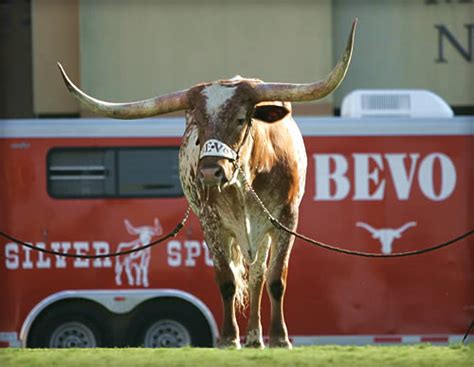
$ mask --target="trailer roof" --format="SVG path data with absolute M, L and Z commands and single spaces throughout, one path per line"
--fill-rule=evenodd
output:
M 72 138 L 81 137 L 179 137 L 183 135 L 185 123 L 184 118 L 154 118 L 140 120 L 82 119 L 0 119 L 0 138 L 19 138 L 68 137 Z M 308 117 L 296 116 L 295 118 L 304 136 L 356 136 L 445 135 L 474 135 L 474 117 L 468 116 L 449 118 L 353 118 L 327 117 Z

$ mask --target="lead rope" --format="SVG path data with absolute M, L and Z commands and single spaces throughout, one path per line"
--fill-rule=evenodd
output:
M 188 206 L 186 210 L 182 220 L 178 223 L 174 229 L 166 235 L 152 242 L 142 246 L 133 249 L 115 253 L 104 254 L 88 255 L 74 254 L 62 253 L 62 252 L 44 249 L 30 244 L 15 238 L 1 231 L 0 230 L 0 235 L 12 241 L 30 249 L 44 253 L 54 255 L 73 258 L 94 259 L 102 258 L 113 257 L 130 254 L 136 252 L 141 251 L 156 245 L 168 239 L 169 238 L 174 237 L 181 231 L 189 217 L 190 213 L 190 206 Z
M 237 162 L 234 162 L 234 168 L 241 173 L 245 185 L 273 226 L 315 246 L 336 252 L 354 256 L 376 258 L 388 258 L 412 256 L 434 251 L 458 242 L 474 233 L 474 228 L 465 233 L 446 242 L 436 245 L 418 250 L 398 253 L 388 254 L 371 253 L 351 250 L 344 249 L 326 244 L 308 237 L 295 231 L 290 229 L 273 216 L 254 189 L 245 174 L 245 173 Z

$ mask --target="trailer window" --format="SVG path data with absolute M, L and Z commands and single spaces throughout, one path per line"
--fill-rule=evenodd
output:
M 178 148 L 164 148 L 160 149 L 124 149 L 118 150 L 118 196 L 173 196 L 182 195 L 181 187 L 179 179 L 178 156 Z
M 178 147 L 128 148 L 111 148 L 54 148 L 49 152 L 47 162 L 48 191 L 51 196 L 57 198 L 71 198 L 164 197 L 173 197 L 182 196 L 182 191 L 179 179 L 178 156 Z

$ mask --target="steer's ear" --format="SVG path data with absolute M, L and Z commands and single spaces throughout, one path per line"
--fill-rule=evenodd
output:
M 286 107 L 275 105 L 261 105 L 255 107 L 253 118 L 269 123 L 273 123 L 282 119 L 290 112 Z

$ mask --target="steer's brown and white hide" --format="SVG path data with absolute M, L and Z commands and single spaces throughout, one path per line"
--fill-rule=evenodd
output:
M 263 347 L 262 330 L 260 315 L 261 296 L 265 282 L 271 303 L 270 346 L 291 347 L 284 319 L 283 304 L 287 278 L 288 262 L 293 242 L 293 236 L 274 228 L 253 197 L 230 159 L 217 156 L 205 156 L 200 159 L 201 150 L 206 142 L 213 139 L 225 144 L 240 155 L 238 162 L 249 181 L 271 213 L 289 228 L 295 228 L 298 220 L 298 209 L 304 190 L 307 162 L 302 136 L 291 114 L 291 103 L 269 102 L 255 104 L 254 89 L 256 81 L 238 77 L 234 79 L 196 86 L 188 91 L 189 106 L 186 116 L 186 128 L 180 151 L 180 176 L 185 194 L 199 219 L 214 262 L 216 277 L 223 303 L 223 321 L 219 345 L 239 347 L 239 330 L 236 318 L 236 307 L 247 305 L 248 300 L 250 313 L 246 335 L 246 346 Z

